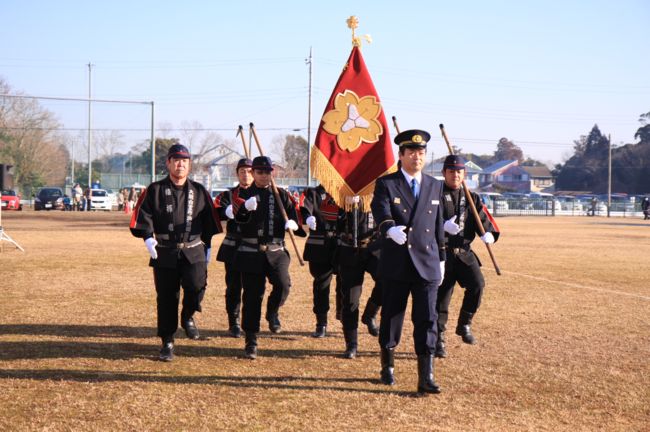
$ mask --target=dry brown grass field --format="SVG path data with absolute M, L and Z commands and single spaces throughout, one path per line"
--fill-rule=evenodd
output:
M 46 430 L 50 431 L 105 430 L 364 430 L 425 431 L 434 430 L 633 431 L 650 430 L 650 224 L 639 219 L 512 217 L 498 219 L 503 235 L 493 249 L 503 274 L 497 276 L 482 245 L 475 246 L 484 264 L 487 288 L 473 327 L 479 341 L 474 347 L 462 344 L 459 337 L 449 334 L 449 358 L 436 362 L 436 377 L 444 392 L 438 396 L 416 397 L 416 359 L 413 353 L 411 324 L 407 321 L 396 361 L 396 387 L 379 385 L 379 351 L 377 341 L 360 328 L 360 356 L 353 361 L 340 358 L 344 347 L 341 327 L 330 312 L 329 336 L 321 340 L 312 339 L 311 282 L 307 268 L 291 260 L 292 292 L 281 312 L 283 334 L 271 335 L 263 321 L 258 360 L 243 359 L 243 339 L 227 338 L 222 264 L 211 261 L 204 310 L 196 320 L 206 340 L 192 341 L 177 332 L 176 359 L 169 364 L 156 361 L 160 342 L 155 336 L 155 294 L 145 246 L 128 232 L 126 215 L 26 211 L 15 213 L 3 212 L 3 228 L 26 249 L 24 254 L 5 242 L 0 258 L 0 430 Z M 456 289 L 450 319 L 455 324 L 463 290 Z M 371 285 L 368 280 L 362 300 L 364 305 Z M 215 250 L 223 237 L 214 237 Z

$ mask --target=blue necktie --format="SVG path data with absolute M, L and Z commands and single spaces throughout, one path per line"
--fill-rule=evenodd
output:
M 413 178 L 411 182 L 411 187 L 413 195 L 417 200 L 418 197 L 416 191 L 416 189 L 417 183 L 415 178 Z

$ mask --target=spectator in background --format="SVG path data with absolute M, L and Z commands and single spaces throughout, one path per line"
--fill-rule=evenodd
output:
M 76 183 L 72 189 L 72 210 L 81 210 L 81 203 L 82 199 L 83 191 L 79 183 Z
M 72 209 L 72 201 L 70 197 L 66 194 L 63 199 L 64 209 L 64 211 L 71 211 Z
M 650 198 L 646 196 L 643 200 L 641 205 L 643 212 L 644 216 L 644 220 L 646 220 L 650 219 Z
M 127 202 L 128 206 L 128 210 L 127 213 L 131 213 L 134 207 L 138 197 L 137 194 L 136 189 L 132 186 L 129 192 Z
M 125 200 L 124 191 L 123 189 L 120 189 L 117 194 L 117 201 L 118 211 L 122 211 L 124 207 Z
M 91 205 L 92 191 L 90 187 L 88 187 L 85 192 L 85 209 L 86 211 L 90 211 L 91 209 Z

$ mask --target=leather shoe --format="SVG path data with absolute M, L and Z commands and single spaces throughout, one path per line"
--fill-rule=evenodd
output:
M 234 338 L 240 338 L 242 333 L 242 330 L 240 326 L 241 325 L 235 324 L 231 326 L 230 326 L 228 330 L 229 334 Z
M 315 330 L 312 334 L 311 336 L 314 338 L 324 338 L 326 335 L 326 326 L 322 325 L 317 325 Z
M 195 323 L 193 318 L 189 318 L 188 320 L 183 321 L 182 326 L 188 338 L 194 340 L 198 340 L 200 337 L 199 331 Z
M 164 343 L 161 350 L 160 349 L 159 360 L 162 361 L 166 362 L 170 362 L 172 361 L 174 356 L 173 354 L 173 350 L 174 346 L 172 342 L 168 342 Z
M 347 343 L 346 345 L 346 349 L 343 355 L 344 358 L 349 359 L 353 359 L 357 357 L 357 344 L 355 343 Z
M 257 358 L 257 346 L 255 345 L 246 345 L 245 348 L 245 358 L 249 359 L 254 360 Z
M 281 332 L 281 324 L 277 314 L 274 314 L 268 318 L 269 328 L 269 329 L 272 333 L 277 334 Z

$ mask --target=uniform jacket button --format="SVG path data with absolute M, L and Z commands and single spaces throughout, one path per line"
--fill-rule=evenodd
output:
M 428 232 L 426 233 L 430 232 L 430 229 L 426 228 L 428 229 L 425 229 L 425 232 Z
M 430 210 L 428 210 L 428 213 L 430 214 L 433 212 Z

